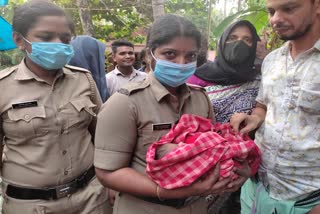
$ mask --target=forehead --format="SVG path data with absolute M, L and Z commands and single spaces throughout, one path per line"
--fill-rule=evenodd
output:
M 133 52 L 134 49 L 132 47 L 126 46 L 121 46 L 117 48 L 117 53 L 126 52 Z
M 67 18 L 64 16 L 39 16 L 37 20 L 33 27 L 28 31 L 28 34 L 32 33 L 43 32 L 58 33 L 56 34 L 68 33 L 70 34 L 71 32 Z
M 238 26 L 232 30 L 229 36 L 232 35 L 232 36 L 245 37 L 252 37 L 252 34 L 249 28 L 249 27 L 242 25 L 243 26 Z
M 293 4 L 306 4 L 311 2 L 311 0 L 267 0 L 266 2 L 267 8 L 272 8 L 277 9 L 275 8 L 280 8 Z
M 195 39 L 190 37 L 178 36 L 169 41 L 168 43 L 160 45 L 159 48 L 164 49 L 171 49 L 178 50 L 182 52 L 187 52 L 196 51 L 199 49 L 197 45 L 197 43 Z

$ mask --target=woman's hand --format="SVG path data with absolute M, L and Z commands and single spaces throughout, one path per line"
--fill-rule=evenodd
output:
M 114 204 L 117 191 L 113 190 L 108 188 L 107 191 L 109 204 L 113 207 Z
M 247 134 L 249 132 L 254 130 L 259 127 L 261 120 L 257 115 L 249 115 L 245 113 L 235 113 L 230 119 L 230 124 L 235 132 L 239 132 Z M 241 125 L 244 125 L 243 129 L 242 127 L 241 129 Z
M 262 38 L 261 41 L 257 42 L 256 55 L 256 57 L 262 60 L 270 53 L 270 50 L 267 49 L 267 40 L 266 38 Z
M 220 178 L 220 163 L 218 163 L 214 169 L 213 172 L 208 175 L 203 179 L 198 179 L 200 180 L 196 182 L 191 185 L 190 188 L 195 191 L 195 194 L 192 195 L 197 195 L 206 196 L 210 194 L 219 194 L 225 191 L 229 182 L 231 181 L 231 178 L 222 179 L 218 179 Z
M 227 186 L 227 187 L 224 192 L 234 192 L 238 190 L 246 181 L 247 179 L 251 177 L 251 169 L 247 161 L 243 161 L 242 163 L 241 161 L 241 168 L 234 168 L 234 172 L 240 176 L 235 180 L 230 182 Z

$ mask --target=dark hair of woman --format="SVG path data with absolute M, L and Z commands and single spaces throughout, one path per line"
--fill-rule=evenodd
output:
M 59 7 L 54 4 L 44 0 L 34 0 L 26 3 L 16 8 L 16 9 L 14 13 L 13 22 L 12 26 L 14 31 L 19 33 L 23 36 L 26 36 L 29 30 L 30 29 L 35 25 L 39 17 L 46 16 L 64 16 L 68 19 L 69 27 L 72 33 L 75 34 L 75 28 L 73 23 L 66 13 L 65 13 L 63 9 Z
M 201 34 L 193 23 L 187 19 L 183 17 L 171 14 L 168 14 L 163 16 L 156 20 L 152 26 L 149 30 L 147 38 L 147 47 L 152 51 L 161 45 L 166 44 L 176 37 L 181 36 L 193 38 L 195 39 L 199 49 L 201 46 Z

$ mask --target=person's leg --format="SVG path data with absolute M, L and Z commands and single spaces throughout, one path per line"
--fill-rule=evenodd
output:
M 250 179 L 247 179 L 249 180 L 245 182 L 241 189 L 240 201 L 241 205 L 241 214 L 251 214 L 252 207 L 255 205 L 254 203 L 256 195 L 257 183 L 256 183 Z
M 156 214 L 206 214 L 207 212 L 206 201 L 202 198 L 185 207 L 177 209 L 173 207 L 169 206 L 166 206 L 145 201 L 139 198 L 126 194 L 121 193 L 117 195 L 116 200 L 114 206 L 114 210 L 113 214 L 151 214 L 149 213 Z
M 121 193 L 117 193 L 113 209 L 113 214 L 145 214 L 152 213 L 157 214 L 159 209 L 159 205 L 154 204 L 144 201 L 143 200 L 128 194 Z
M 224 202 L 223 206 L 222 206 L 220 211 L 219 214 L 240 214 L 241 209 L 240 202 L 240 194 L 241 190 L 239 189 L 238 191 L 231 193 L 231 194 L 228 199 Z
M 97 179 L 98 178 L 94 178 L 85 188 L 80 190 L 74 194 L 70 197 L 70 201 L 72 202 L 71 207 L 73 207 L 72 213 L 77 214 L 112 214 L 112 208 L 107 200 L 107 193 L 105 188 L 101 185 Z
M 7 214 L 22 214 L 20 213 L 27 214 L 44 214 L 45 212 L 44 208 L 40 205 L 38 204 L 42 202 L 39 200 L 21 200 L 12 198 L 5 195 L 4 196 L 4 201 L 2 209 L 2 213 Z
M 249 214 L 253 213 L 258 214 L 301 214 L 305 214 L 312 211 L 314 212 L 319 211 L 320 207 L 315 207 L 320 204 L 320 198 L 316 197 L 311 199 L 302 200 L 298 202 L 287 200 L 277 200 L 270 197 L 269 194 L 261 183 L 256 183 L 249 179 L 243 186 L 241 190 L 241 214 Z

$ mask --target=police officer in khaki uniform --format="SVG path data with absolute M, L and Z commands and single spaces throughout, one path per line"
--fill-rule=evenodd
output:
M 234 191 L 235 183 L 230 183 L 229 179 L 218 181 L 219 173 L 219 165 L 214 169 L 213 173 L 204 180 L 196 182 L 188 187 L 171 190 L 167 190 L 160 187 L 145 174 L 146 162 L 145 158 L 148 147 L 154 142 L 160 139 L 179 119 L 184 114 L 193 114 L 208 118 L 214 118 L 210 102 L 204 91 L 200 88 L 186 86 L 185 81 L 195 72 L 197 55 L 200 45 L 200 33 L 191 22 L 182 17 L 171 15 L 165 15 L 154 23 L 149 32 L 147 42 L 147 49 L 152 60 L 153 70 L 144 82 L 129 85 L 121 89 L 110 98 L 103 106 L 99 114 L 95 139 L 95 151 L 94 164 L 96 168 L 97 177 L 103 185 L 119 191 L 114 205 L 113 214 L 142 214 L 147 213 L 160 214 L 182 214 L 186 213 L 193 214 L 207 213 L 207 208 L 204 198 L 199 196 L 205 196 L 211 193 L 218 193 L 224 191 Z
M 4 199 L 3 212 L 10 214 L 52 213 L 79 214 L 96 214 L 107 213 L 107 200 L 105 188 L 96 180 L 93 164 L 93 156 L 94 148 L 92 139 L 96 123 L 96 115 L 101 105 L 101 100 L 93 79 L 88 71 L 75 67 L 64 67 L 73 55 L 73 48 L 68 44 L 71 38 L 71 24 L 62 9 L 45 1 L 31 1 L 17 8 L 13 20 L 14 40 L 19 48 L 26 52 L 26 57 L 19 65 L 0 71 L 0 89 L 1 93 L 0 106 L 0 138 L 2 142 L 3 156 L 1 174 L 2 172 Z

